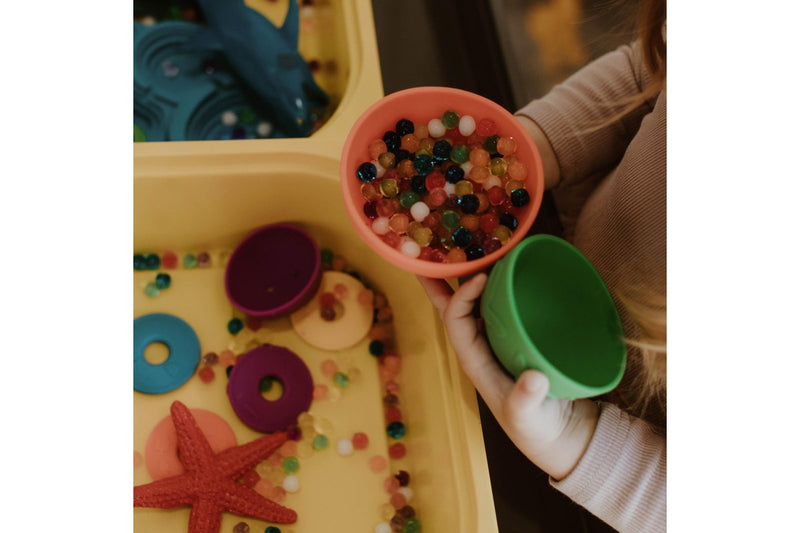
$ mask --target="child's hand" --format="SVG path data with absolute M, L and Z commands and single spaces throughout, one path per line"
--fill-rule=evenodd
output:
M 472 315 L 473 306 L 483 290 L 487 279 L 486 274 L 478 274 L 460 287 L 455 293 L 444 280 L 417 277 L 443 320 L 451 343 L 462 367 L 504 430 L 518 448 L 534 463 L 558 481 L 569 474 L 579 461 L 592 437 L 598 416 L 598 408 L 594 402 L 587 400 L 557 400 L 547 397 L 550 382 L 543 373 L 533 370 L 525 371 L 515 383 L 499 366 L 481 329 L 481 325 Z

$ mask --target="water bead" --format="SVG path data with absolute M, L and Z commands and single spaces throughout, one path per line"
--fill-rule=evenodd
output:
M 238 119 L 236 114 L 232 111 L 224 111 L 221 116 L 221 121 L 223 125 L 230 127 L 234 126 L 237 122 Z
M 484 257 L 485 253 L 482 247 L 476 244 L 468 246 L 465 250 L 466 256 L 468 261 L 475 260 Z
M 325 321 L 330 322 L 336 319 L 336 311 L 334 307 L 330 306 L 320 306 L 320 317 Z
M 514 180 L 509 180 L 504 187 L 506 194 L 510 196 L 513 190 L 524 188 L 524 184 L 518 181 Z
M 441 215 L 441 225 L 445 228 L 452 230 L 459 226 L 460 219 L 460 215 L 456 211 L 450 210 L 445 210 Z
M 508 163 L 507 173 L 511 179 L 519 181 L 524 181 L 527 177 L 527 168 L 525 164 L 517 160 Z
M 389 218 L 389 228 L 394 232 L 398 234 L 405 234 L 407 230 L 410 221 L 408 216 L 402 213 L 396 213 Z
M 395 130 L 397 134 L 402 136 L 410 134 L 414 132 L 415 127 L 412 121 L 408 119 L 403 118 L 398 121 L 395 126 Z
M 441 223 L 442 218 L 442 214 L 438 212 L 434 211 L 424 218 L 422 222 L 423 226 L 433 229 L 438 227 Z
M 376 170 L 376 176 L 377 178 L 381 178 L 386 174 L 386 170 L 381 164 L 380 166 L 380 162 L 376 159 L 377 160 L 372 160 L 371 163 L 375 166 Z
M 383 134 L 382 140 L 386 145 L 388 152 L 394 152 L 400 148 L 401 136 L 394 131 L 388 131 Z
M 219 359 L 218 355 L 213 352 L 209 352 L 205 354 L 201 357 L 201 362 L 206 365 L 213 365 L 217 363 Z
M 512 231 L 516 229 L 518 225 L 518 222 L 516 218 L 512 213 L 508 212 L 504 212 L 499 216 L 500 224 L 507 227 Z
M 393 179 L 382 179 L 379 185 L 381 194 L 387 198 L 393 198 L 398 195 L 399 191 L 399 186 L 397 181 Z
M 481 184 L 486 182 L 492 174 L 487 167 L 482 167 L 474 166 L 471 170 L 469 174 L 469 179 L 477 183 Z
M 441 118 L 441 122 L 446 129 L 451 129 L 455 128 L 459 125 L 459 121 L 460 117 L 455 111 L 451 110 L 446 110 L 443 114 Z
M 414 518 L 409 518 L 406 522 L 403 529 L 402 533 L 420 533 L 421 529 L 421 526 L 418 520 Z
M 361 187 L 361 194 L 364 199 L 368 201 L 376 200 L 382 196 L 378 188 L 377 189 L 373 183 L 364 183 Z
M 400 204 L 403 208 L 410 209 L 413 205 L 417 203 L 419 199 L 419 195 L 414 192 L 409 190 L 404 192 L 400 194 L 399 198 Z
M 511 236 L 512 232 L 507 226 L 503 225 L 498 225 L 491 233 L 493 237 L 497 238 L 504 246 L 507 243 Z
M 420 145 L 415 155 L 423 155 L 421 154 L 432 156 L 432 152 L 435 141 L 430 138 L 422 138 L 420 141 Z
M 429 135 L 434 138 L 442 137 L 445 133 L 446 129 L 444 125 L 440 119 L 434 118 L 429 121 L 427 125 Z
M 349 379 L 346 374 L 341 372 L 337 372 L 333 377 L 335 384 L 342 388 L 347 388 L 349 385 Z
M 387 466 L 387 460 L 382 456 L 377 455 L 369 458 L 369 465 L 371 470 L 375 473 L 379 473 L 385 470 Z
M 145 266 L 147 270 L 157 270 L 160 266 L 161 262 L 160 257 L 156 254 L 149 254 L 144 257 Z
M 491 187 L 487 192 L 487 197 L 490 204 L 496 206 L 500 205 L 504 202 L 506 198 L 506 194 L 504 190 L 500 187 Z
M 491 119 L 483 118 L 478 123 L 475 130 L 477 134 L 484 137 L 488 137 L 497 134 L 497 126 L 495 122 Z
M 164 273 L 160 273 L 156 275 L 155 284 L 158 289 L 164 289 L 168 288 L 171 284 L 171 278 L 168 274 Z
M 484 253 L 488 255 L 496 251 L 502 247 L 502 244 L 499 239 L 495 238 L 490 238 L 485 241 L 483 245 Z
M 460 248 L 452 248 L 447 254 L 445 259 L 445 263 L 458 263 L 466 261 L 467 259 L 466 253 Z
M 394 167 L 396 163 L 395 154 L 391 152 L 386 152 L 378 156 L 378 161 L 381 166 L 386 169 L 390 169 Z
M 324 360 L 321 365 L 321 370 L 324 376 L 328 377 L 332 377 L 338 370 L 338 366 L 335 360 L 329 359 Z
M 464 179 L 465 172 L 461 167 L 457 165 L 452 166 L 448 167 L 444 174 L 445 178 L 448 183 L 455 184 Z
M 399 470 L 395 476 L 398 480 L 399 482 L 401 487 L 408 486 L 408 485 L 410 481 L 410 476 L 408 472 L 403 470 Z
M 328 437 L 324 435 L 317 435 L 312 442 L 312 446 L 314 450 L 322 450 L 328 447 L 329 443 Z
M 455 195 L 459 197 L 465 195 L 473 193 L 474 189 L 472 182 L 466 180 L 462 180 L 454 185 Z
M 398 509 L 395 508 L 396 512 L 392 518 L 390 522 L 391 527 L 393 532 L 402 532 L 405 524 L 405 520 L 402 516 L 397 513 Z
M 209 383 L 214 380 L 215 374 L 212 368 L 208 366 L 204 366 L 198 373 L 198 376 L 203 383 Z
M 491 160 L 490 165 L 490 170 L 493 175 L 497 176 L 501 176 L 506 174 L 508 166 L 507 162 L 502 158 L 498 157 Z
M 515 140 L 511 137 L 501 137 L 497 142 L 497 152 L 502 155 L 510 155 L 516 152 L 517 148 L 517 144 Z
M 401 148 L 394 152 L 394 153 L 396 157 L 396 163 L 399 165 L 400 162 L 406 160 L 412 159 L 412 153 L 407 150 Z
M 368 147 L 368 151 L 370 159 L 376 159 L 382 154 L 388 151 L 386 144 L 383 140 L 379 139 L 375 139 L 371 141 Z
M 458 197 L 458 205 L 465 214 L 472 214 L 476 212 L 479 205 L 479 201 L 477 197 L 473 194 L 466 194 Z
M 394 444 L 389 447 L 388 451 L 391 458 L 396 460 L 401 459 L 405 456 L 407 451 L 405 445 L 399 442 Z
M 374 180 L 377 176 L 378 172 L 377 168 L 372 162 L 366 162 L 359 165 L 356 174 L 358 179 L 364 182 L 370 182 Z
M 469 154 L 469 161 L 473 166 L 484 167 L 488 166 L 490 162 L 490 154 L 488 151 L 481 149 L 477 149 L 475 150 L 471 150 Z
M 392 530 L 390 524 L 386 522 L 381 522 L 383 523 L 380 523 L 375 526 L 374 533 L 392 533 Z
M 383 241 L 392 248 L 398 248 L 400 244 L 402 239 L 400 235 L 391 231 L 386 234 L 382 236 Z
M 470 176 L 469 175 L 473 167 L 472 163 L 469 162 L 469 161 L 465 161 L 467 162 L 461 164 L 460 166 L 462 170 L 463 170 L 466 176 Z
M 359 450 L 367 449 L 369 442 L 368 436 L 362 432 L 358 432 L 353 435 L 352 441 L 354 449 Z
M 243 329 L 244 325 L 243 321 L 238 318 L 233 318 L 228 322 L 227 327 L 228 331 L 233 335 L 237 334 Z
M 501 177 L 491 175 L 487 181 L 482 184 L 484 190 L 489 191 L 491 188 L 496 187 L 502 188 L 503 184 Z
M 267 122 L 260 122 L 257 126 L 256 130 L 258 135 L 261 137 L 268 137 L 272 133 L 273 127 L 271 123 Z
M 351 456 L 354 452 L 354 446 L 351 440 L 347 439 L 342 439 L 337 442 L 337 454 L 344 456 Z
M 472 232 L 474 232 L 479 229 L 480 225 L 478 216 L 471 214 L 467 214 L 462 216 L 460 220 L 460 224 L 467 229 Z
M 450 152 L 450 159 L 454 162 L 460 164 L 467 162 L 469 160 L 470 150 L 466 145 L 462 144 L 456 144 Z
M 401 242 L 400 251 L 405 255 L 412 258 L 415 258 L 419 256 L 421 252 L 421 248 L 419 244 L 415 241 L 411 239 L 407 239 Z
M 416 156 L 413 163 L 415 169 L 417 173 L 422 175 L 426 175 L 432 171 L 434 167 L 434 160 L 432 156 L 424 154 L 421 154 Z
M 382 198 L 376 202 L 376 212 L 379 217 L 390 217 L 395 213 L 397 209 L 394 202 L 390 199 L 386 198 Z
M 414 231 L 411 235 L 412 239 L 421 247 L 429 246 L 433 239 L 433 233 L 431 229 L 426 227 L 422 227 Z
M 415 124 L 414 132 L 413 132 L 415 136 L 419 139 L 423 139 L 429 137 L 429 133 L 427 124 Z
M 403 136 L 401 140 L 401 149 L 405 150 L 409 152 L 416 152 L 419 148 L 420 143 L 420 139 L 412 133 Z
M 390 498 L 390 502 L 395 509 L 398 510 L 406 505 L 407 501 L 404 495 L 396 491 Z
M 379 235 L 384 235 L 390 231 L 389 224 L 389 217 L 378 217 L 373 220 L 372 224 L 372 228 L 373 232 Z
M 428 217 L 430 213 L 430 209 L 427 204 L 421 201 L 417 201 L 417 202 L 410 206 L 410 213 L 415 221 L 422 222 Z M 401 206 L 402 204 L 402 198 L 401 200 Z
M 328 387 L 325 385 L 315 385 L 313 389 L 312 398 L 316 401 L 324 401 L 328 396 Z
M 233 529 L 233 533 L 248 533 L 250 532 L 250 528 L 248 524 L 244 522 L 240 522 L 235 525 Z
M 432 152 L 433 157 L 438 161 L 445 161 L 450 159 L 451 146 L 450 143 L 445 140 L 439 140 L 434 144 Z
M 442 173 L 437 171 L 433 171 L 426 176 L 425 181 L 425 186 L 427 190 L 432 191 L 435 189 L 444 187 L 446 183 L 445 177 Z
M 446 191 L 442 188 L 438 188 L 430 191 L 427 200 L 428 205 L 432 207 L 438 207 L 444 204 L 448 197 Z
M 499 224 L 499 219 L 497 215 L 493 213 L 484 213 L 479 219 L 479 226 L 481 230 L 488 234 L 492 232 Z
M 282 467 L 283 471 L 287 474 L 294 474 L 299 470 L 300 466 L 299 460 L 295 457 L 286 457 L 282 463 Z
M 477 126 L 475 120 L 472 116 L 468 115 L 461 116 L 458 126 L 458 130 L 461 135 L 468 137 L 474 133 Z
M 142 254 L 134 254 L 134 269 L 139 271 L 147 269 L 146 257 Z
M 478 207 L 476 213 L 480 214 L 485 212 L 489 209 L 490 205 L 486 194 L 482 192 L 478 193 L 475 193 L 475 195 L 478 199 Z
M 510 197 L 513 206 L 519 208 L 523 207 L 529 203 L 530 199 L 528 192 L 524 188 L 520 188 L 512 191 Z
M 467 228 L 463 226 L 459 226 L 452 232 L 451 239 L 454 244 L 459 247 L 465 247 L 470 244 L 473 238 L 472 234 Z

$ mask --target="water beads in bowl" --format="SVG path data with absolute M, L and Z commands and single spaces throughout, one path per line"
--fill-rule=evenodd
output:
M 476 119 L 469 115 L 459 115 L 456 111 L 448 110 L 425 123 L 416 123 L 403 117 L 379 139 L 373 139 L 367 147 L 371 160 L 362 162 L 356 169 L 356 178 L 362 181 L 363 212 L 371 222 L 372 231 L 387 244 L 409 257 L 440 263 L 455 263 L 479 259 L 499 249 L 508 242 L 518 225 L 519 210 L 531 201 L 524 182 L 528 176 L 528 167 L 516 157 L 517 143 L 512 136 L 502 136 L 496 123 L 490 118 Z

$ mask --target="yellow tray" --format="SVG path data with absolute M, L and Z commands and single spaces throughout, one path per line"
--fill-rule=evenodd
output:
M 341 201 L 338 180 L 339 155 L 349 127 L 363 110 L 383 95 L 370 1 L 352 2 L 331 2 L 345 29 L 349 73 L 342 101 L 328 123 L 308 139 L 140 143 L 134 145 L 134 253 L 211 252 L 211 268 L 171 270 L 172 286 L 153 299 L 145 295 L 142 287 L 156 275 L 154 271 L 134 272 L 134 317 L 153 312 L 170 312 L 189 322 L 198 334 L 203 353 L 233 348 L 237 354 L 245 351 L 251 340 L 287 346 L 304 359 L 315 381 L 336 388 L 320 371 L 320 362 L 328 357 L 360 370 L 360 380 L 342 391 L 340 400 L 314 401 L 308 411 L 331 430 L 331 448 L 301 457 L 300 492 L 287 495 L 284 505 L 298 511 L 298 523 L 280 528 L 282 532 L 372 531 L 381 520 L 380 507 L 390 501 L 383 480 L 400 468 L 411 473 L 412 501 L 424 532 L 497 532 L 497 528 L 475 392 L 467 378 L 462 374 L 435 313 L 414 276 L 394 268 L 368 249 L 352 230 Z M 387 297 L 393 310 L 397 351 L 402 360 L 400 403 L 408 433 L 403 440 L 409 452 L 399 462 L 389 458 L 377 365 L 368 352 L 368 338 L 345 352 L 327 352 L 311 347 L 294 334 L 287 317 L 271 321 L 256 333 L 246 330 L 233 337 L 226 329 L 227 320 L 239 315 L 226 299 L 223 282 L 225 258 L 250 230 L 275 222 L 293 223 L 307 230 L 323 248 L 330 248 Z M 230 424 L 240 444 L 260 436 L 239 421 L 226 398 L 224 370 L 216 366 L 214 382 L 204 385 L 196 375 L 175 391 L 157 396 L 134 392 L 134 451 L 144 454 L 146 439 L 157 422 L 167 416 L 174 400 L 219 414 Z M 137 532 L 186 532 L 190 509 L 164 510 L 135 508 L 134 527 Z M 343 458 L 336 453 L 335 442 L 360 430 L 370 435 L 370 449 Z M 229 532 L 241 520 L 249 524 L 252 532 L 262 532 L 268 523 L 225 514 L 220 531 Z M 389 459 L 389 470 L 377 475 L 368 468 L 367 459 L 377 453 Z M 151 482 L 145 467 L 134 468 L 134 484 Z

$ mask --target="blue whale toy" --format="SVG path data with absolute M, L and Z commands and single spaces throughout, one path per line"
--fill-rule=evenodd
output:
M 289 7 L 283 26 L 278 28 L 259 12 L 246 6 L 243 0 L 197 0 L 208 26 L 184 44 L 187 52 L 221 52 L 234 72 L 243 80 L 279 126 L 290 136 L 304 137 L 310 135 L 314 126 L 312 114 L 325 108 L 330 98 L 315 82 L 307 64 L 297 50 L 299 29 L 299 8 L 296 0 L 289 0 Z

